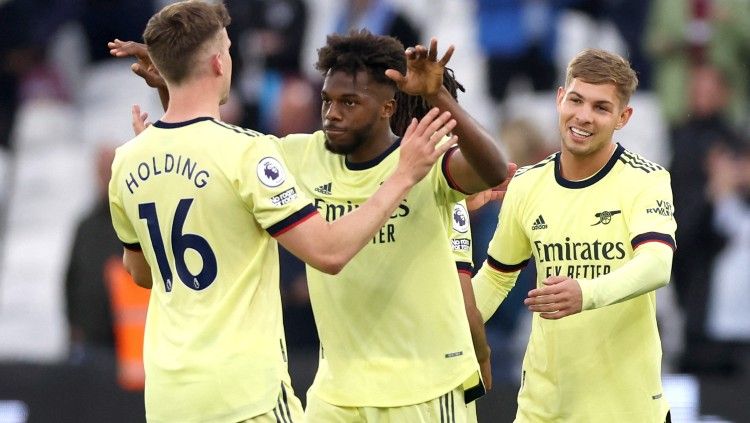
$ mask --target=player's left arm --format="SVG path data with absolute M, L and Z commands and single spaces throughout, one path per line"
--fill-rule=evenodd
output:
M 451 247 L 460 281 L 466 314 L 469 324 L 475 355 L 480 366 L 480 370 L 485 390 L 491 389 L 492 383 L 490 356 L 491 350 L 486 338 L 484 323 L 482 316 L 477 306 L 473 290 L 471 278 L 473 271 L 473 263 L 472 256 L 473 248 L 472 244 L 473 240 L 465 201 L 461 201 L 454 206 L 452 210 Z
M 162 106 L 166 111 L 169 101 L 169 92 L 165 81 L 151 61 L 145 44 L 132 41 L 123 41 L 115 38 L 113 41 L 108 42 L 108 46 L 111 55 L 119 58 L 130 57 L 134 57 L 137 61 L 131 65 L 131 70 L 137 75 L 144 79 L 148 86 L 156 88 L 158 92 Z
M 407 74 L 403 75 L 395 69 L 386 70 L 386 75 L 396 82 L 400 90 L 410 95 L 421 95 L 432 107 L 437 107 L 442 111 L 450 111 L 457 124 L 453 132 L 459 137 L 459 148 L 452 153 L 448 162 L 448 175 L 461 191 L 472 194 L 500 184 L 507 178 L 507 161 L 501 152 L 497 141 L 472 117 L 464 110 L 443 85 L 443 72 L 455 49 L 451 45 L 441 59 L 437 60 L 437 40 L 433 37 L 428 48 L 420 45 L 406 49 L 407 64 Z
M 557 319 L 586 310 L 594 309 L 628 300 L 657 289 L 666 285 L 670 280 L 673 254 L 676 247 L 674 236 L 676 225 L 673 215 L 672 197 L 668 173 L 662 170 L 648 183 L 640 194 L 636 196 L 629 214 L 630 241 L 633 251 L 633 255 L 630 260 L 616 270 L 595 279 L 574 279 L 563 276 L 551 276 L 543 281 L 543 286 L 530 291 L 525 302 L 530 311 L 541 313 L 540 318 Z
M 557 319 L 586 310 L 598 308 L 628 300 L 667 285 L 670 277 L 673 252 L 672 247 L 660 242 L 648 242 L 636 248 L 631 260 L 618 269 L 598 278 L 578 280 L 563 276 L 552 276 L 545 279 L 542 287 L 531 290 L 524 302 L 530 311 L 541 313 L 540 318 Z
M 486 336 L 483 318 L 476 304 L 472 284 L 471 274 L 463 271 L 459 271 L 459 275 L 465 308 L 469 324 L 474 349 L 477 360 L 480 366 L 480 370 L 485 389 L 489 391 L 492 387 L 491 360 L 491 349 L 488 343 Z

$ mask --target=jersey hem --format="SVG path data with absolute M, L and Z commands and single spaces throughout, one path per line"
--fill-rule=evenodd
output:
M 379 407 L 388 408 L 408 406 L 424 403 L 435 399 L 460 386 L 475 374 L 479 372 L 478 364 L 476 369 L 472 369 L 465 375 L 452 379 L 448 382 L 440 383 L 438 388 L 421 392 L 426 392 L 425 396 L 404 398 L 399 400 L 387 401 L 389 400 L 372 402 L 366 401 L 360 402 L 350 398 L 349 400 L 341 399 L 341 401 L 337 401 L 331 396 L 325 394 L 319 385 L 314 381 L 309 391 L 322 400 L 332 405 L 342 407 Z

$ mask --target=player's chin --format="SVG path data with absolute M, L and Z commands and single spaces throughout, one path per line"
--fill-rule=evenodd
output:
M 355 149 L 349 144 L 343 143 L 339 141 L 339 142 L 333 140 L 326 134 L 325 145 L 326 149 L 331 152 L 335 154 L 344 155 L 349 154 Z

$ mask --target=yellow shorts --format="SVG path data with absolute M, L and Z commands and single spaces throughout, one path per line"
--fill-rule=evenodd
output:
M 286 382 L 282 382 L 281 391 L 277 400 L 276 406 L 270 411 L 264 414 L 254 417 L 239 423 L 305 423 L 304 414 L 301 402 L 294 393 L 292 387 Z

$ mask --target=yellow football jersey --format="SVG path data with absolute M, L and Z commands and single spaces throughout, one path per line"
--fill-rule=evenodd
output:
M 321 342 L 320 363 L 312 389 L 323 401 L 340 406 L 393 407 L 421 403 L 438 397 L 454 389 L 479 372 L 474 353 L 455 262 L 450 245 L 451 220 L 454 204 L 465 196 L 450 186 L 446 159 L 442 158 L 424 179 L 414 186 L 373 240 L 337 275 L 326 275 L 308 266 L 307 271 L 311 300 Z M 314 206 L 330 222 L 355 209 L 370 197 L 393 171 L 398 163 L 398 142 L 380 156 L 366 163 L 350 163 L 342 156 L 328 152 L 324 146 L 324 134 L 319 131 L 314 134 L 288 136 L 280 141 L 281 149 L 303 190 L 314 199 Z
M 129 248 L 142 250 L 151 268 L 153 284 L 148 311 L 144 344 L 144 362 L 146 374 L 145 398 L 147 419 L 154 422 L 237 422 L 271 410 L 276 404 L 282 381 L 288 379 L 279 287 L 279 267 L 276 241 L 272 238 L 316 213 L 309 199 L 300 190 L 270 137 L 209 118 L 199 118 L 181 123 L 157 122 L 117 150 L 109 190 L 113 223 L 119 238 Z
M 536 262 L 537 286 L 550 275 L 564 275 L 578 280 L 584 292 L 584 311 L 558 320 L 547 320 L 534 313 L 529 343 L 524 357 L 516 422 L 663 422 L 669 407 L 661 386 L 661 347 L 656 320 L 655 291 L 627 297 L 620 286 L 602 284 L 592 294 L 589 282 L 616 270 L 633 258 L 635 248 L 654 241 L 674 248 L 675 224 L 669 175 L 666 170 L 618 145 L 612 158 L 597 174 L 583 181 L 568 181 L 560 175 L 559 152 L 535 165 L 519 169 L 509 187 L 501 209 L 498 227 L 489 247 L 487 262 L 475 279 L 492 278 L 492 272 L 509 275 L 509 289 L 518 273 L 532 255 Z M 478 305 L 486 301 L 479 290 L 477 294 Z

